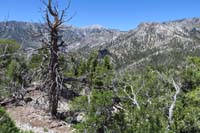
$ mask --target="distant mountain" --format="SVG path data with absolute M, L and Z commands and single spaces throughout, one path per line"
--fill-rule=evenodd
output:
M 161 65 L 165 66 L 174 64 L 174 65 L 182 63 L 182 61 L 186 56 L 195 55 L 200 55 L 200 18 L 193 18 L 191 19 L 184 19 L 175 21 L 160 23 L 143 23 L 139 25 L 136 29 L 132 30 L 125 34 L 121 35 L 113 41 L 109 43 L 105 44 L 105 48 L 111 52 L 115 59 L 116 63 L 119 68 L 128 68 L 132 69 L 135 67 L 139 67 L 144 66 L 147 64 L 157 65 Z
M 38 47 L 39 45 L 39 40 L 31 33 L 38 33 L 43 30 L 43 25 L 35 23 L 22 22 L 10 21 L 8 22 L 0 22 L 0 38 L 9 39 L 13 39 L 17 41 L 17 42 L 21 44 L 25 47 Z
M 67 42 L 65 43 L 71 42 L 71 44 L 68 49 L 75 49 L 78 47 L 82 47 L 86 46 L 93 47 L 97 45 L 101 45 L 103 43 L 115 38 L 121 34 L 123 33 L 119 30 L 107 29 L 102 26 L 98 25 L 93 25 L 91 26 L 90 26 L 79 28 L 74 27 L 70 26 L 63 26 L 60 30 L 60 31 L 63 36 L 63 40 Z M 25 22 L 10 21 L 6 22 L 0 22 L 0 31 L 4 31 L 0 33 L 0 38 L 13 39 L 14 39 L 25 47 L 25 48 L 30 47 L 39 47 L 41 44 L 40 40 L 36 37 L 38 35 L 34 33 L 38 33 L 46 31 L 45 30 L 45 26 L 44 24 Z
M 200 18 L 193 18 L 189 19 L 185 19 L 160 23 L 150 22 L 146 23 L 142 23 L 135 29 L 131 30 L 127 32 L 123 32 L 119 30 L 109 29 L 99 25 L 95 25 L 83 27 L 79 28 L 70 26 L 63 26 L 60 31 L 63 37 L 66 42 L 72 42 L 66 50 L 76 51 L 80 51 L 84 54 L 89 52 L 94 49 L 101 50 L 109 51 L 115 63 L 117 68 L 120 70 L 137 68 L 142 66 L 151 65 L 157 66 L 158 65 L 164 65 L 162 66 L 181 64 L 183 59 L 187 56 L 194 55 L 200 55 Z M 0 24 L 0 33 L 0 38 L 9 38 L 14 39 L 23 44 L 24 47 L 37 47 L 41 44 L 39 40 L 35 37 L 29 34 L 29 32 L 44 32 L 45 28 L 44 24 L 21 22 L 10 21 L 6 23 L 2 22 Z

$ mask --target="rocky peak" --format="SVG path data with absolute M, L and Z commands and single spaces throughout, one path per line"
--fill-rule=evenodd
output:
M 63 40 L 67 42 L 72 42 L 68 49 L 77 49 L 80 47 L 86 47 L 84 46 L 91 47 L 101 45 L 109 40 L 113 38 L 116 38 L 121 32 L 117 30 L 115 30 L 107 29 L 100 25 L 93 25 L 80 28 L 66 25 L 63 25 L 60 31 L 63 37 Z M 13 21 L 9 21 L 7 22 L 0 22 L 0 31 L 5 31 L 0 33 L 0 38 L 9 39 L 14 39 L 18 42 L 22 44 L 22 42 L 24 47 L 39 47 L 41 43 L 38 39 L 26 33 L 30 32 L 37 33 L 38 31 L 45 30 L 45 28 L 44 24 L 39 23 L 21 22 Z
M 168 54 L 168 57 L 178 52 L 182 52 L 182 54 L 185 52 L 190 52 L 196 50 L 198 50 L 200 37 L 200 18 L 192 18 L 190 19 L 185 19 L 179 20 L 160 23 L 155 22 L 141 23 L 136 29 L 132 30 L 127 33 L 121 35 L 112 42 L 109 46 L 109 51 L 110 51 L 112 55 L 114 55 L 118 63 L 124 66 L 124 64 L 135 64 L 143 62 L 147 60 L 150 61 L 154 57 L 160 54 L 164 55 Z M 160 61 L 163 62 L 164 60 Z
M 107 29 L 103 26 L 98 24 L 94 24 L 96 25 L 93 25 L 81 27 L 81 29 L 87 29 L 91 30 L 96 29 L 102 30 L 103 29 Z

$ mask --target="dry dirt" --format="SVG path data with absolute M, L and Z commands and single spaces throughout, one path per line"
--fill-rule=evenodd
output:
M 35 133 L 73 133 L 75 129 L 71 128 L 70 124 L 67 123 L 63 121 L 55 119 L 52 118 L 47 112 L 40 108 L 37 108 L 33 106 L 35 101 L 34 100 L 41 96 L 41 92 L 37 91 L 39 90 L 34 90 L 27 95 L 32 97 L 30 98 L 33 98 L 33 100 L 31 103 L 23 105 L 24 106 L 13 106 L 7 107 L 7 111 L 8 113 L 15 122 L 17 126 L 18 127 L 23 130 L 31 130 Z M 67 110 L 67 103 L 65 106 L 62 101 L 62 103 L 60 103 L 60 107 L 66 107 Z

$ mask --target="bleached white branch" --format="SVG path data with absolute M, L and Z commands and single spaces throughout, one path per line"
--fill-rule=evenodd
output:
M 175 89 L 176 92 L 175 93 L 173 96 L 173 100 L 168 110 L 169 115 L 168 116 L 169 124 L 167 128 L 168 130 L 169 128 L 173 122 L 173 112 L 176 105 L 177 97 L 179 95 L 180 91 L 180 86 L 175 82 L 173 78 L 170 80 L 170 78 L 166 78 L 164 75 L 157 71 L 156 72 L 160 77 L 163 81 L 167 81 L 168 83 L 172 84 Z
M 173 121 L 173 110 L 175 106 L 175 104 L 177 100 L 177 96 L 180 92 L 180 88 L 176 83 L 174 80 L 175 79 L 172 79 L 172 83 L 174 88 L 175 88 L 176 91 L 173 97 L 173 101 L 169 109 L 169 117 L 168 117 L 170 125 Z
M 126 84 L 124 89 L 123 90 L 124 92 L 132 102 L 132 103 L 136 105 L 136 106 L 140 111 L 140 106 L 138 102 L 135 94 L 133 88 L 133 86 L 129 84 L 124 82 Z M 127 93 L 126 88 L 128 85 L 131 89 L 131 93 L 132 91 L 133 98 Z

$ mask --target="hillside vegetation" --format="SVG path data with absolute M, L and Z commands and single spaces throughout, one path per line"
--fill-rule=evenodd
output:
M 49 0 L 44 3 L 44 18 L 45 22 L 43 24 L 11 21 L 0 23 L 0 133 L 18 133 L 31 132 L 42 133 L 46 132 L 53 133 L 69 133 L 73 132 L 82 133 L 185 133 L 200 133 L 200 56 L 200 18 L 186 19 L 161 23 L 142 23 L 136 29 L 125 32 L 117 30 L 105 28 L 99 25 L 79 28 L 64 25 L 65 19 L 69 20 L 67 12 L 68 7 L 61 9 L 51 0 Z
M 89 84 L 85 85 L 81 83 L 75 83 L 71 82 L 65 85 L 67 86 L 72 85 L 72 87 L 63 89 L 69 90 L 70 89 L 78 95 L 69 100 L 70 106 L 70 112 L 81 115 L 81 119 L 78 121 L 76 117 L 65 115 L 63 120 L 71 124 L 75 128 L 77 132 L 200 132 L 199 98 L 200 76 L 199 78 L 200 57 L 189 57 L 182 63 L 185 65 L 174 65 L 170 67 L 160 66 L 147 66 L 139 71 L 125 71 L 122 73 L 115 72 L 114 65 L 108 55 L 101 57 L 98 52 L 93 52 L 87 60 L 70 58 L 70 61 L 65 61 L 63 57 L 60 63 L 63 65 L 65 76 L 79 77 L 87 75 Z M 40 56 L 34 56 L 30 59 L 25 59 L 25 57 L 22 53 L 20 56 L 9 56 L 9 58 L 1 58 L 2 65 L 1 68 L 1 84 L 1 99 L 18 92 L 20 94 L 22 89 L 29 85 L 26 76 L 34 72 L 35 68 L 40 66 Z M 19 47 L 12 41 L 7 41 L 3 40 L 1 43 L 1 47 L 5 48 L 3 44 L 7 44 L 8 50 L 5 54 L 16 53 Z M 6 124 L 2 130 L 9 128 L 12 128 L 13 124 Z M 39 81 L 39 77 L 35 77 L 35 81 Z M 12 129 L 17 131 L 19 129 Z M 19 101 L 24 99 L 18 99 Z

